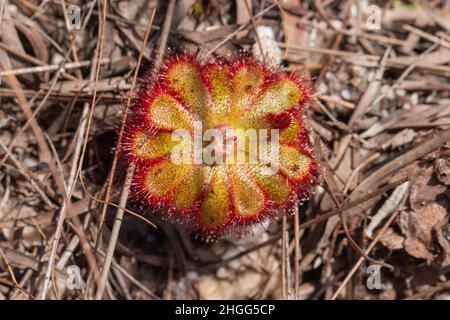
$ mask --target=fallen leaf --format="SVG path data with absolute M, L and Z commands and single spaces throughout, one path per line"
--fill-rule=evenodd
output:
M 433 229 L 441 229 L 447 222 L 447 216 L 446 209 L 441 205 L 437 203 L 430 203 L 418 210 L 404 211 L 400 214 L 399 225 L 406 238 L 404 245 L 406 251 L 413 257 L 425 259 L 428 261 L 434 260 L 434 256 L 432 246 Z

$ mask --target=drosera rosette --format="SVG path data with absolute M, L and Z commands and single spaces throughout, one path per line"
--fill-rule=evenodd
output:
M 171 54 L 166 60 L 154 83 L 144 83 L 137 94 L 127 123 L 123 149 L 128 158 L 136 167 L 130 194 L 133 199 L 143 208 L 159 209 L 163 217 L 187 226 L 192 232 L 207 240 L 226 235 L 243 236 L 266 227 L 268 222 L 307 198 L 314 183 L 317 166 L 304 122 L 305 111 L 312 94 L 310 84 L 303 75 L 279 72 L 246 54 L 240 53 L 232 58 L 214 57 L 205 62 L 190 54 Z M 267 139 L 266 148 L 259 146 L 259 152 L 264 149 L 263 153 L 254 152 L 250 132 L 264 132 Z M 183 161 L 176 161 L 174 150 L 179 150 L 181 145 Z M 276 157 L 276 163 L 264 161 L 264 154 Z M 178 139 L 180 131 L 191 139 Z M 209 155 L 214 160 L 224 161 L 212 161 L 204 156 Z

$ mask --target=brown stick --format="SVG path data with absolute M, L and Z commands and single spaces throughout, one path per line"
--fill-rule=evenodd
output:
M 125 208 L 127 202 L 129 190 L 134 173 L 134 166 L 130 165 L 128 169 L 125 183 L 122 192 L 111 235 L 102 271 L 100 283 L 97 289 L 95 298 L 98 300 L 102 299 L 112 261 L 112 260 L 121 226 L 122 219 L 125 211 L 121 208 Z M 131 104 L 131 100 L 137 80 L 137 77 L 142 59 L 144 49 L 151 31 L 151 27 L 155 15 L 156 9 L 153 9 L 143 41 L 133 78 L 132 85 L 129 92 L 125 111 L 118 140 L 118 147 L 120 145 L 125 127 L 128 111 Z M 116 164 L 117 162 L 118 153 L 119 148 L 116 148 L 115 158 L 114 159 Z M 113 177 L 113 173 L 109 182 L 112 186 Z M 105 201 L 110 201 L 107 197 Z M 106 204 L 103 209 L 106 210 Z M 115 171 L 115 166 L 113 171 Z

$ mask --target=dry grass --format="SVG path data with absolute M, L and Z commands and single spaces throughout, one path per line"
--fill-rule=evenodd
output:
M 449 299 L 450 279 L 450 94 L 450 6 L 447 1 L 329 1 L 268 0 L 72 1 L 81 6 L 82 22 L 80 30 L 68 30 L 65 23 L 70 21 L 66 1 L 2 0 L 0 6 L 0 270 L 0 299 L 414 299 Z M 128 184 L 134 168 L 128 167 L 117 148 L 134 91 L 145 71 L 152 66 L 156 71 L 167 48 L 197 52 L 201 55 L 226 54 L 242 49 L 253 50 L 272 63 L 280 63 L 285 70 L 308 69 L 317 93 L 307 118 L 321 168 L 321 182 L 308 202 L 258 236 L 238 241 L 231 239 L 205 243 L 192 238 L 183 228 L 160 220 L 155 214 L 141 211 L 128 202 Z M 368 265 L 381 267 L 381 287 L 370 290 L 366 285 Z M 80 269 L 82 283 L 80 291 L 67 285 L 75 265 Z M 258 31 L 262 25 L 272 28 L 274 39 L 265 39 Z M 374 16 L 378 7 L 382 14 L 378 30 Z

